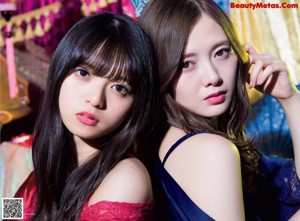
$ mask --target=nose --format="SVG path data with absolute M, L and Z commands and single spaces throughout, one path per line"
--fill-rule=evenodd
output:
M 87 99 L 87 103 L 88 103 L 92 106 L 99 109 L 104 109 L 106 107 L 106 103 L 105 88 L 103 85 L 99 86 L 99 84 L 92 87 L 91 86 L 90 91 Z
M 220 86 L 223 82 L 223 81 L 219 74 L 219 70 L 215 67 L 213 63 L 209 62 L 205 63 L 207 64 L 203 64 L 203 66 L 202 73 L 203 71 L 202 79 L 202 83 L 205 87 L 212 86 Z

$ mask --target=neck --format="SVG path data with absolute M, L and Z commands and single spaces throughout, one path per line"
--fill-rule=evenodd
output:
M 84 140 L 76 136 L 74 136 L 74 142 L 77 154 L 78 165 L 80 165 L 87 161 L 88 160 L 98 152 L 100 151 L 99 148 L 100 141 L 90 140 Z M 97 144 L 99 145 L 96 145 Z

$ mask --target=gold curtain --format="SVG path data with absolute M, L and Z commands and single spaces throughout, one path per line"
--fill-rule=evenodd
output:
M 81 8 L 83 15 L 87 16 L 98 11 L 100 8 L 104 8 L 108 6 L 109 4 L 116 3 L 119 1 L 117 0 L 90 0 L 88 5 L 86 0 L 82 0 L 82 6 Z
M 259 51 L 272 54 L 284 60 L 287 64 L 292 78 L 296 83 L 300 83 L 300 1 L 296 0 L 232 0 L 232 3 L 238 4 L 240 7 L 243 4 L 252 4 L 261 3 L 266 4 L 266 8 L 258 8 L 254 9 L 244 8 L 230 8 L 230 15 L 237 28 L 242 42 L 252 42 Z M 297 8 L 272 8 L 276 3 L 280 6 L 299 7 Z
M 292 78 L 296 83 L 300 83 L 300 1 L 296 0 L 232 0 L 230 4 L 238 5 L 240 8 L 237 8 L 230 7 L 230 16 L 234 23 L 240 36 L 240 38 L 242 43 L 251 42 L 259 51 L 272 54 L 284 60 L 287 64 Z M 252 104 L 259 100 L 263 95 L 256 90 L 247 88 L 250 100 Z M 267 8 L 241 8 L 242 7 L 250 4 L 254 5 L 258 3 L 266 4 Z M 296 8 L 273 8 L 271 7 L 277 4 L 280 6 L 287 5 L 291 7 L 298 7 Z
M 51 12 L 57 14 L 60 9 L 63 5 L 59 2 L 50 5 L 48 5 L 42 8 L 36 9 L 26 13 L 13 16 L 9 22 L 6 22 L 2 16 L 0 19 L 1 27 L 3 27 L 9 24 L 10 24 L 12 28 L 14 33 L 13 38 L 14 43 L 21 42 L 36 37 L 40 37 L 44 35 L 51 27 L 50 18 L 50 14 Z M 0 47 L 5 46 L 5 41 L 2 35 L 0 35 Z M 42 28 L 41 21 L 41 17 L 44 16 L 45 18 L 45 23 L 43 27 Z M 22 22 L 24 26 L 24 22 L 26 27 L 26 29 L 24 33 L 22 26 Z M 35 23 L 35 27 L 32 27 L 31 23 L 34 19 Z

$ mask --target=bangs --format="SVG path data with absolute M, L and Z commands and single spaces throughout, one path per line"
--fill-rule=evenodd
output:
M 93 74 L 97 76 L 107 78 L 112 81 L 126 81 L 129 85 L 133 86 L 134 81 L 131 76 L 136 76 L 134 73 L 137 71 L 132 62 L 129 58 L 130 56 L 126 50 L 125 46 L 120 41 L 116 41 L 107 39 L 99 45 L 93 48 L 90 53 L 86 53 L 82 59 L 81 57 L 81 61 L 84 61 L 83 64 L 92 68 L 94 72 Z

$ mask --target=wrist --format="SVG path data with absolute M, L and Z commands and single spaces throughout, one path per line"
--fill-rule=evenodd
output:
M 280 104 L 281 104 L 284 109 L 287 109 L 295 107 L 295 108 L 300 108 L 300 92 L 296 89 L 295 89 L 291 96 L 288 98 L 277 99 Z M 297 109 L 299 110 L 300 110 L 300 109 Z

